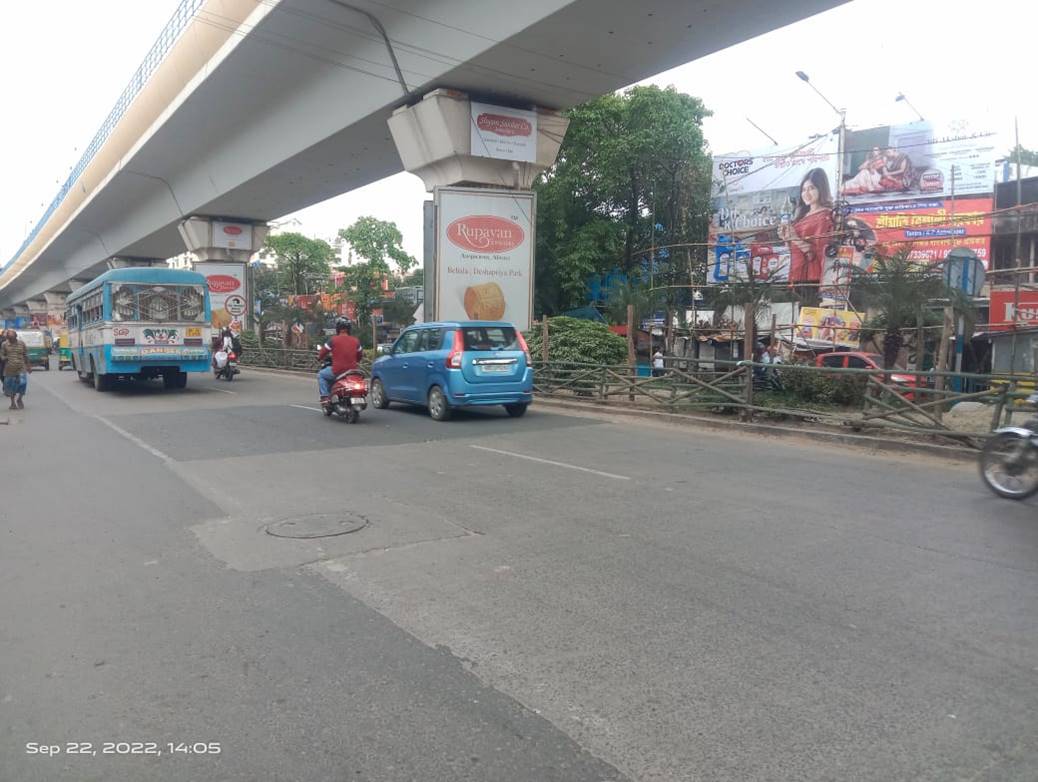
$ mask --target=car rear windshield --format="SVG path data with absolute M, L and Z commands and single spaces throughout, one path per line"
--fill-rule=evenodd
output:
M 468 327 L 462 328 L 465 350 L 484 351 L 519 350 L 515 329 L 511 327 L 495 327 Z

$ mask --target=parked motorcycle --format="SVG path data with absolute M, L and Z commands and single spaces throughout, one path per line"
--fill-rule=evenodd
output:
M 357 423 L 360 412 L 366 409 L 369 389 L 367 377 L 364 372 L 358 369 L 351 369 L 337 376 L 332 386 L 329 400 L 323 407 L 326 416 L 335 415 L 345 422 L 352 424 Z
M 227 352 L 221 351 L 214 358 L 214 375 L 216 379 L 224 379 L 228 381 L 233 381 L 235 375 L 240 373 L 237 354 L 232 351 Z
M 995 431 L 982 450 L 979 465 L 982 478 L 988 487 L 1000 496 L 1016 500 L 1024 499 L 1038 492 L 1038 417 L 1025 421 L 1022 425 L 1002 428 Z M 1030 404 L 1038 406 L 1038 393 L 1028 398 Z

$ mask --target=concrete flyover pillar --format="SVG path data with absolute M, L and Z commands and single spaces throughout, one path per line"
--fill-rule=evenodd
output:
M 419 176 L 430 193 L 438 186 L 473 185 L 510 189 L 529 190 L 538 174 L 554 164 L 569 123 L 560 112 L 539 107 L 515 108 L 475 102 L 464 93 L 448 89 L 438 89 L 429 93 L 417 104 L 396 109 L 388 121 L 389 129 L 406 170 Z
M 421 178 L 435 199 L 424 204 L 424 249 L 425 291 L 421 320 L 483 319 L 511 321 L 524 330 L 532 327 L 536 214 L 532 185 L 536 177 L 555 162 L 570 121 L 557 111 L 534 106 L 498 105 L 473 101 L 463 92 L 438 88 L 414 105 L 398 108 L 387 122 L 405 169 Z
M 46 300 L 41 297 L 28 300 L 25 303 L 28 313 L 29 325 L 33 328 L 45 329 L 48 328 L 48 309 Z
M 54 336 L 56 337 L 58 332 L 64 331 L 65 325 L 65 306 L 68 293 L 56 290 L 45 292 L 43 295 L 47 305 L 47 316 L 49 328 L 56 332 Z
M 159 267 L 163 268 L 168 266 L 167 260 L 163 259 L 122 256 L 107 259 L 106 264 L 109 270 L 115 269 L 149 267 Z
M 90 281 L 91 280 L 71 279 L 60 285 L 56 286 L 52 292 L 61 293 L 67 296 L 67 295 L 74 292 Z
M 261 248 L 269 229 L 266 223 L 243 219 L 194 215 L 182 221 L 178 227 L 187 250 L 196 256 L 195 270 L 205 275 L 209 284 L 213 329 L 219 329 L 228 326 L 235 332 L 252 326 L 253 294 L 249 289 L 246 265 L 252 255 Z

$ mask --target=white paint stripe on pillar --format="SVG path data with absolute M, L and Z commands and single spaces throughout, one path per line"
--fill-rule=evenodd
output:
M 111 429 L 118 434 L 168 464 L 173 464 L 173 459 L 161 451 L 120 427 L 105 417 L 99 416 L 94 416 L 94 418 Z
M 482 446 L 470 444 L 471 448 L 480 450 L 514 457 L 559 467 L 580 471 L 618 480 L 631 480 L 630 476 L 618 475 L 581 466 L 514 452 Z

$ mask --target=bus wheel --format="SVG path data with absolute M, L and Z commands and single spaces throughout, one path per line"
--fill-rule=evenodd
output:
M 164 385 L 167 390 L 184 389 L 187 384 L 187 372 L 168 372 L 163 374 L 163 379 Z
M 100 373 L 94 368 L 93 374 L 93 384 L 96 391 L 101 392 L 108 391 L 110 388 L 110 378 L 108 375 Z

